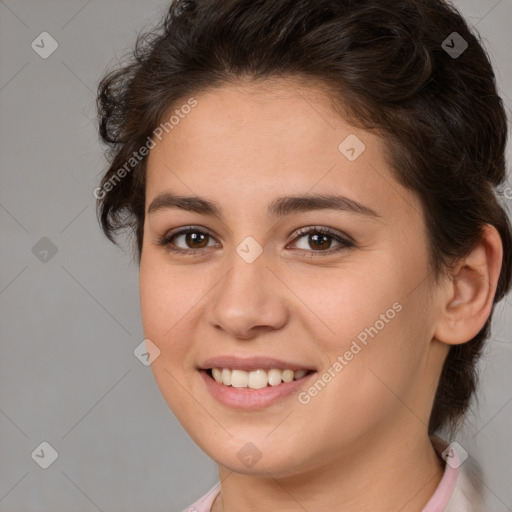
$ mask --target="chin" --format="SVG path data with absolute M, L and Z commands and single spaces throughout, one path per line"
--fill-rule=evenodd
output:
M 214 460 L 220 465 L 236 473 L 250 476 L 267 478 L 270 476 L 275 478 L 279 477 L 279 478 L 291 476 L 297 472 L 297 468 L 292 465 L 284 456 L 280 459 L 272 458 L 272 460 L 263 460 L 263 457 L 256 462 L 248 462 L 240 461 L 237 456 L 228 458 L 224 457 L 220 459 Z

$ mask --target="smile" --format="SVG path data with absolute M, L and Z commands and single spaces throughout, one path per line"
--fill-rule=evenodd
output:
M 282 369 L 272 368 L 262 369 L 264 368 L 245 370 L 220 366 L 214 366 L 209 368 L 200 369 L 199 373 L 205 385 L 205 389 L 215 401 L 231 409 L 250 411 L 264 410 L 274 404 L 279 404 L 296 395 L 307 386 L 311 379 L 316 375 L 318 371 L 301 368 L 297 370 L 290 368 Z
M 218 383 L 226 386 L 230 386 L 236 388 L 262 389 L 268 386 L 278 386 L 284 383 L 288 383 L 303 378 L 311 371 L 302 369 L 298 370 L 286 369 L 268 369 L 270 370 L 259 369 L 251 371 L 246 371 L 238 369 L 222 368 L 213 368 L 208 370 L 209 375 Z

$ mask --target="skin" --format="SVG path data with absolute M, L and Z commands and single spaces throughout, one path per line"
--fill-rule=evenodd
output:
M 194 96 L 199 104 L 150 151 L 147 167 L 146 210 L 160 192 L 200 196 L 219 203 L 224 218 L 169 207 L 146 215 L 140 271 L 140 296 L 144 333 L 161 351 L 151 368 L 164 398 L 192 439 L 218 464 L 222 489 L 211 510 L 215 512 L 286 510 L 389 511 L 420 512 L 438 485 L 445 468 L 429 441 L 427 425 L 440 372 L 450 345 L 467 341 L 479 331 L 490 313 L 502 256 L 501 239 L 490 225 L 471 254 L 436 282 L 430 271 L 424 220 L 418 197 L 397 182 L 387 162 L 385 140 L 349 124 L 332 107 L 328 97 L 320 89 L 297 82 L 278 80 L 257 85 L 252 83 L 222 85 Z M 238 411 L 221 404 L 210 395 L 197 369 L 206 358 L 219 355 L 266 356 L 292 361 L 324 373 L 364 329 L 372 326 L 397 301 L 403 308 L 307 405 L 299 402 L 295 394 L 260 411 Z M 373 209 L 379 217 L 334 210 L 296 212 L 277 219 L 267 216 L 267 205 L 280 196 L 336 192 Z M 295 233 L 300 227 L 328 227 L 353 239 L 356 246 L 326 255 L 325 251 L 341 246 L 334 238 L 327 238 L 327 249 Z M 188 243 L 184 235 L 173 240 L 176 247 L 195 250 L 195 255 L 176 255 L 157 243 L 158 238 L 192 225 L 210 234 L 203 243 Z M 350 133 L 365 143 L 366 150 L 352 163 L 337 148 Z M 259 243 L 264 252 L 249 265 L 235 250 L 249 235 Z M 262 458 L 250 468 L 236 455 L 248 441 L 256 446 Z

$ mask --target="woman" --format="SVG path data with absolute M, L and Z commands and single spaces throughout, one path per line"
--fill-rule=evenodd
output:
M 108 238 L 127 226 L 133 230 L 140 273 L 141 313 L 151 367 L 164 398 L 192 439 L 219 465 L 219 484 L 187 510 L 220 512 L 284 510 L 391 511 L 395 512 L 483 510 L 463 447 L 436 436 L 440 431 L 457 432 L 475 389 L 475 365 L 489 331 L 494 305 L 510 290 L 512 229 L 495 191 L 505 180 L 506 117 L 488 57 L 458 11 L 439 0 L 360 0 L 202 0 L 174 2 L 160 29 L 138 40 L 134 61 L 104 77 L 99 89 L 100 133 L 110 147 L 111 163 L 97 191 L 99 219 Z

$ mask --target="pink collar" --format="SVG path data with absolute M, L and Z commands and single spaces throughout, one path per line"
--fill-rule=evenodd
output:
M 456 451 L 451 447 L 449 451 L 446 455 L 449 462 L 445 462 L 445 470 L 442 478 L 438 486 L 428 502 L 421 512 L 440 512 L 444 511 L 453 493 L 458 478 L 460 462 Z M 437 436 L 431 436 L 431 441 L 439 457 L 443 459 L 442 454 L 449 446 L 447 442 Z

